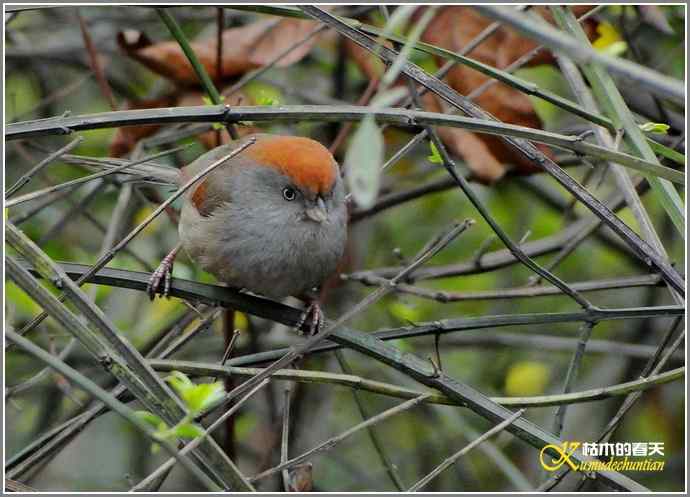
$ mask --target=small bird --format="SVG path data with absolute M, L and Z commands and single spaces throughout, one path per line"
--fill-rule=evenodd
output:
M 275 298 L 295 296 L 309 304 L 297 327 L 300 328 L 311 314 L 311 333 L 319 332 L 323 319 L 315 291 L 335 270 L 344 253 L 347 236 L 347 210 L 345 193 L 337 162 L 323 145 L 309 138 L 266 134 L 254 134 L 211 150 L 180 170 L 168 168 L 142 168 L 147 174 L 182 185 L 250 139 L 255 142 L 210 173 L 185 194 L 179 221 L 180 243 L 163 260 L 150 279 L 147 291 L 152 300 L 158 292 L 168 297 L 174 260 L 181 246 L 196 264 L 230 286 Z

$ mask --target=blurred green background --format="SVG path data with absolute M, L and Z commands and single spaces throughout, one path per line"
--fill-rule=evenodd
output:
M 73 115 L 110 111 L 86 65 L 82 39 L 72 8 L 22 12 L 9 24 L 6 36 L 5 123 L 57 115 L 69 111 Z M 474 346 L 453 338 L 490 335 L 578 337 L 579 323 L 487 329 L 450 334 L 439 340 L 443 371 L 491 396 L 523 396 L 560 393 L 574 346 L 555 350 L 528 344 Z M 348 271 L 394 266 L 412 257 L 427 241 L 457 219 L 474 218 L 477 223 L 426 266 L 439 266 L 471 261 L 492 231 L 457 188 L 401 204 L 351 226 Z M 151 454 L 149 443 L 115 414 L 108 413 L 89 425 L 83 433 L 25 482 L 40 490 L 124 491 L 154 470 L 167 456 Z M 389 419 L 376 429 L 408 486 L 491 425 L 465 408 L 424 405 Z M 648 390 L 625 418 L 614 441 L 664 441 L 666 468 L 660 473 L 629 473 L 632 478 L 656 491 L 682 491 L 685 462 L 684 382 L 676 382 Z M 537 451 L 505 433 L 465 457 L 425 488 L 431 491 L 503 491 L 538 485 L 547 475 L 540 469 Z M 445 318 L 574 311 L 579 307 L 565 296 L 444 303 L 393 293 L 349 323 L 356 329 L 372 331 Z M 113 34 L 122 29 L 139 28 L 156 41 L 170 37 L 153 10 L 133 7 L 80 7 L 115 83 L 112 87 L 119 103 L 127 96 L 118 86 L 139 97 L 164 90 L 168 84 L 117 52 Z M 572 221 L 542 200 L 526 182 L 555 191 L 568 202 L 569 196 L 544 174 L 527 179 L 510 177 L 492 186 L 472 185 L 501 226 L 516 240 L 532 241 L 555 235 Z M 73 208 L 92 192 L 88 183 L 20 224 L 21 229 L 55 260 L 92 264 L 100 253 L 103 233 Z M 5 455 L 11 457 L 35 438 L 73 415 L 89 397 L 75 387 L 68 397 L 51 374 L 37 385 L 5 401 Z M 311 384 L 297 386 L 290 453 L 296 455 L 361 421 L 349 388 Z M 364 431 L 312 460 L 315 490 L 380 491 L 393 489 L 383 466 Z M 247 404 L 235 418 L 237 462 L 247 475 L 278 458 L 283 382 L 277 381 Z M 85 285 L 127 339 L 141 348 L 188 310 L 178 299 L 149 301 L 142 292 Z M 286 69 L 271 69 L 250 90 L 288 105 L 305 103 L 293 89 L 333 96 L 333 73 L 339 57 L 337 43 L 322 43 L 302 62 Z M 553 271 L 567 283 L 645 274 L 644 269 L 619 250 L 590 236 Z M 682 7 L 661 8 L 676 34 L 664 35 L 646 25 L 637 34 L 646 62 L 675 77 L 684 77 Z M 607 353 L 586 352 L 575 391 L 630 381 L 638 376 L 646 360 L 619 354 L 614 347 Z M 532 272 L 515 263 L 500 270 L 420 282 L 421 287 L 454 292 L 467 292 L 525 286 Z M 445 177 L 443 167 L 428 162 L 429 147 L 423 142 L 382 177 L 382 194 L 406 190 Z M 672 322 L 667 319 L 604 321 L 594 327 L 591 339 L 656 346 Z M 620 398 L 570 406 L 562 439 L 593 440 L 620 406 Z M 236 355 L 277 348 L 300 340 L 291 330 L 257 318 L 239 315 L 236 322 L 242 331 Z M 39 160 L 74 137 L 46 137 L 6 143 L 5 182 L 9 186 Z M 664 287 L 645 287 L 602 291 L 586 294 L 597 307 L 610 308 L 674 304 Z M 176 228 L 162 216 L 128 246 L 153 267 L 176 242 Z M 684 244 L 651 194 L 642 199 L 674 264 L 684 274 Z M 215 363 L 224 351 L 221 320 L 173 357 Z M 345 354 L 357 376 L 419 389 L 410 378 L 349 350 Z M 6 281 L 5 326 L 19 329 L 40 310 L 13 282 Z M 354 282 L 343 282 L 327 294 L 326 315 L 336 317 L 372 290 Z M 8 387 L 34 375 L 43 365 L 15 349 L 5 354 L 5 380 Z M 118 197 L 119 185 L 106 182 L 83 210 L 107 227 Z M 291 125 L 254 123 L 266 131 L 299 134 L 330 143 L 338 126 L 312 122 Z M 189 37 L 213 28 L 215 8 L 175 8 L 176 15 Z M 84 168 L 56 161 L 22 193 L 82 176 Z M 567 85 L 555 67 L 542 66 L 518 72 L 524 78 L 571 98 Z M 73 153 L 106 158 L 115 129 L 81 132 L 85 140 Z M 39 345 L 60 350 L 70 336 L 50 319 L 29 336 Z M 67 362 L 105 386 L 110 378 L 79 346 Z M 550 104 L 532 99 L 546 130 L 561 130 L 573 120 Z M 347 81 L 340 99 L 355 102 L 368 82 L 351 61 L 346 61 Z M 133 194 L 119 237 L 125 234 L 155 207 Z M 435 354 L 433 336 L 394 341 L 398 348 L 425 357 Z M 182 256 L 175 264 L 175 276 L 209 282 L 214 280 Z M 198 142 L 188 138 L 190 148 L 158 161 L 174 165 L 186 164 L 205 150 Z M 388 158 L 413 136 L 407 131 L 389 128 L 384 134 Z M 306 358 L 301 368 L 340 372 L 331 353 Z M 199 490 L 193 479 L 176 469 L 161 490 Z M 552 427 L 555 407 L 529 409 L 526 417 L 547 429 Z M 396 400 L 362 392 L 369 413 L 377 413 L 396 404 Z M 141 264 L 121 252 L 109 266 L 142 271 Z M 594 192 L 601 199 L 617 189 L 609 174 Z M 5 212 L 10 220 L 20 219 L 36 205 L 30 202 Z M 247 22 L 254 14 L 225 10 L 228 24 Z M 45 98 L 80 81 L 76 89 L 45 104 Z M 435 67 L 433 59 L 415 53 L 413 60 L 428 69 Z M 280 489 L 277 477 L 260 482 L 259 490 Z M 581 181 L 589 166 L 569 167 L 569 173 Z M 637 226 L 629 210 L 623 209 L 619 216 L 631 226 Z M 612 6 L 600 15 L 615 21 L 618 12 Z M 505 248 L 495 238 L 487 247 L 489 252 Z M 582 217 L 587 211 L 578 204 L 574 212 Z M 536 258 L 547 265 L 554 254 Z

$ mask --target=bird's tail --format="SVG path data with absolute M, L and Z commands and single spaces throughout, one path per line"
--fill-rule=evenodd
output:
M 173 167 L 157 164 L 153 162 L 146 162 L 125 166 L 133 161 L 121 159 L 110 158 L 106 160 L 80 158 L 79 163 L 88 167 L 100 170 L 109 170 L 118 169 L 117 174 L 124 174 L 131 175 L 135 181 L 147 182 L 151 181 L 160 182 L 173 185 L 178 185 L 180 171 Z

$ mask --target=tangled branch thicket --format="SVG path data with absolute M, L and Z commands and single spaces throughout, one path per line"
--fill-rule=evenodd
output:
M 473 7 L 353 6 L 330 7 L 6 7 L 5 236 L 5 421 L 7 490 L 266 491 L 377 491 L 682 490 L 684 473 L 685 161 L 684 6 Z M 310 329 L 294 301 L 279 302 L 214 283 L 187 259 L 177 262 L 169 299 L 144 299 L 148 279 L 157 262 L 176 242 L 177 199 L 213 166 L 175 192 L 144 174 L 142 166 L 183 166 L 207 149 L 259 131 L 310 136 L 330 146 L 346 177 L 357 177 L 363 191 L 351 190 L 349 245 L 339 271 L 321 290 L 328 319 L 321 333 L 304 338 L 294 328 Z M 662 471 L 572 471 L 568 463 L 547 474 L 540 461 L 560 458 L 558 447 L 569 441 L 662 443 Z M 575 465 L 594 460 L 579 447 L 569 456 Z M 193 404 L 184 391 L 204 392 Z

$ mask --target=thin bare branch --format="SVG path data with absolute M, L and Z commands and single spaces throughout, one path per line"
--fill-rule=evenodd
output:
M 511 416 L 483 434 L 462 449 L 445 460 L 429 474 L 425 476 L 407 490 L 407 492 L 415 492 L 426 486 L 429 482 L 451 466 L 459 459 L 472 449 L 488 439 L 504 430 L 509 425 L 519 418 L 524 413 L 524 409 L 520 409 Z

